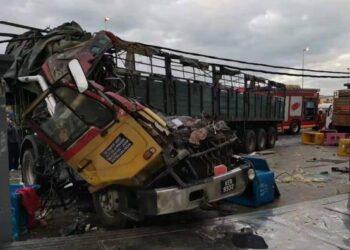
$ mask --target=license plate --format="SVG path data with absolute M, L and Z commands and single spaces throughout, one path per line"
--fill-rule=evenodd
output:
M 221 181 L 221 193 L 227 193 L 232 191 L 235 190 L 236 186 L 236 179 L 237 178 L 234 177 Z

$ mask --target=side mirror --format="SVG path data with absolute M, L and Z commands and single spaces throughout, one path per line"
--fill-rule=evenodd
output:
M 85 92 L 88 88 L 88 82 L 84 72 L 78 60 L 77 59 L 73 59 L 68 63 L 68 67 L 71 74 L 74 80 L 79 92 L 81 93 Z

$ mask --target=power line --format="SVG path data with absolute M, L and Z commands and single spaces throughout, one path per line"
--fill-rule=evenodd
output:
M 159 49 L 166 50 L 178 53 L 187 54 L 189 55 L 203 57 L 217 60 L 233 62 L 243 64 L 245 64 L 257 66 L 267 67 L 279 69 L 285 69 L 299 71 L 305 71 L 319 73 L 343 74 L 348 74 L 348 72 L 336 71 L 316 70 L 310 69 L 306 69 L 289 67 L 273 65 L 267 64 L 257 63 L 245 61 L 226 58 L 208 55 L 192 52 L 169 48 L 156 45 L 145 44 L 143 43 L 137 43 L 142 45 L 149 46 Z
M 295 74 L 295 73 L 280 72 L 263 70 L 259 69 L 245 68 L 234 66 L 220 65 L 229 68 L 238 69 L 244 71 L 256 72 L 260 73 L 280 75 L 293 76 L 301 77 L 322 78 L 328 78 L 341 79 L 348 78 L 348 72 L 335 71 L 317 70 L 298 68 L 280 66 L 265 64 L 251 62 L 219 57 L 213 56 L 192 52 L 184 51 L 156 45 L 153 45 L 135 42 L 135 44 L 139 44 L 152 47 L 159 49 L 164 50 L 195 56 L 208 58 L 218 60 L 238 63 L 243 64 L 281 69 L 285 69 L 297 71 L 304 71 L 320 73 L 343 74 L 347 74 L 347 76 L 320 75 Z M 41 38 L 50 37 L 47 35 L 45 35 L 23 38 L 14 38 L 6 40 L 0 40 L 0 43 L 19 41 Z M 24 28 L 30 29 L 38 31 L 45 32 L 46 30 L 36 28 L 28 26 L 2 21 L 0 21 L 0 24 L 2 24 Z M 3 35 L 8 36 L 13 36 L 14 34 L 3 33 Z
M 297 71 L 305 71 L 319 73 L 343 74 L 348 74 L 348 72 L 337 71 L 317 70 L 311 69 L 297 68 L 281 66 L 267 64 L 257 63 L 245 61 L 226 58 L 219 57 L 215 56 L 207 55 L 199 53 L 191 52 L 175 49 L 170 48 L 156 45 L 152 45 L 136 42 L 134 43 L 139 44 L 146 46 L 149 46 L 160 49 L 185 54 L 196 56 L 209 58 L 217 60 L 227 61 L 232 62 L 257 66 L 267 67 L 279 69 L 285 69 Z M 31 30 L 43 32 L 47 32 L 48 30 L 20 24 L 4 21 L 0 21 L 0 24 L 12 26 Z M 10 42 L 11 40 L 2 40 L 0 43 Z M 13 42 L 14 41 L 20 41 L 23 39 L 12 39 Z M 304 76 L 309 77 L 314 77 L 309 75 L 304 75 Z M 332 78 L 332 77 L 324 76 L 324 78 Z M 294 75 L 296 74 L 285 73 L 290 75 Z M 342 77 L 333 77 L 335 78 L 344 78 Z M 252 71 L 254 70 L 250 70 L 248 71 Z M 255 71 L 258 72 L 260 71 Z
M 0 21 L 0 24 L 7 25 L 7 26 L 11 26 L 19 28 L 27 29 L 28 30 L 33 30 L 43 32 L 47 32 L 47 30 L 34 27 L 26 25 L 24 25 L 16 23 L 5 21 Z
M 347 76 L 342 76 L 324 75 L 314 75 L 298 74 L 283 72 L 270 71 L 255 69 L 249 68 L 245 68 L 233 66 L 221 65 L 219 65 L 228 68 L 241 70 L 242 71 L 246 71 L 262 73 L 269 74 L 282 75 L 291 76 L 295 76 L 299 77 L 304 76 L 302 77 L 320 78 L 327 78 L 344 79 L 349 77 Z

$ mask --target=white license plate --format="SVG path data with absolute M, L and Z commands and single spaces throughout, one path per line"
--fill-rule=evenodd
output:
M 230 192 L 236 189 L 236 177 L 234 177 L 224 180 L 221 181 L 221 192 L 222 194 Z

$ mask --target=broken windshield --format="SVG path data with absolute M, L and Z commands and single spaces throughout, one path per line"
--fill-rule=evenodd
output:
M 78 139 L 89 127 L 80 119 L 67 107 L 61 102 L 59 102 L 56 104 L 54 112 L 51 117 L 47 111 L 47 105 L 45 101 L 43 101 L 34 109 L 31 120 L 38 125 L 41 129 L 44 132 L 57 144 L 66 149 Z
M 96 100 L 67 87 L 61 87 L 55 90 L 55 95 L 57 95 L 62 102 L 63 102 L 73 110 L 79 118 L 89 125 L 91 125 L 102 129 L 114 120 L 114 115 L 112 110 L 100 102 Z
M 113 110 L 98 101 L 92 98 L 80 93 L 75 90 L 68 87 L 59 87 L 54 91 L 57 101 L 54 112 L 51 117 L 48 112 L 46 103 L 44 100 L 34 109 L 31 120 L 38 125 L 41 129 L 44 132 L 57 144 L 66 149 L 76 141 L 82 134 L 86 132 L 90 125 L 102 129 L 114 121 Z

